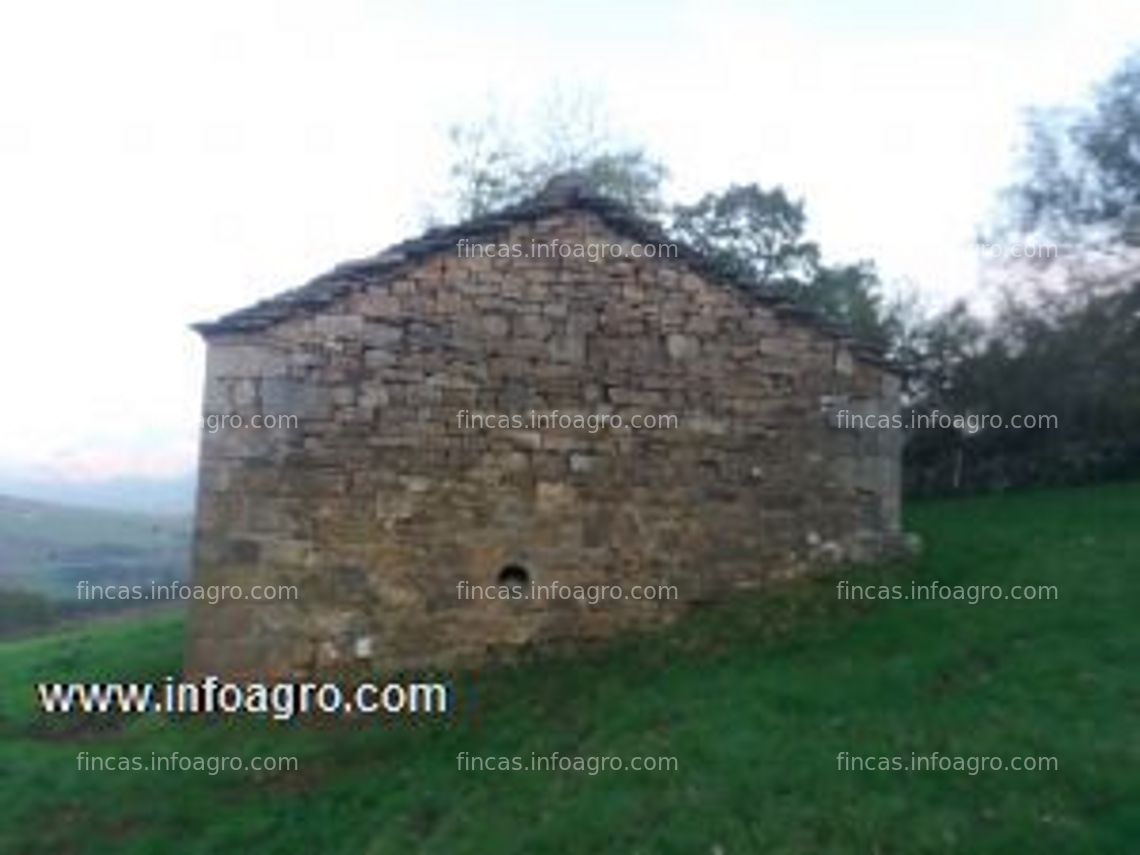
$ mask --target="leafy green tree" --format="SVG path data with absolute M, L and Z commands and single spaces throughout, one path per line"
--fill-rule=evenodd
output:
M 759 288 L 793 290 L 814 281 L 819 267 L 819 248 L 803 236 L 806 219 L 802 202 L 791 200 L 780 187 L 768 192 L 755 184 L 730 186 L 725 192 L 707 194 L 693 205 L 677 205 L 672 211 L 672 229 L 679 238 L 701 252 L 725 275 L 753 283 Z
M 553 176 L 572 171 L 585 180 L 594 192 L 618 201 L 704 254 L 721 274 L 747 283 L 759 290 L 805 306 L 868 341 L 889 345 L 892 329 L 883 311 L 880 280 L 871 262 L 832 267 L 822 264 L 819 247 L 805 236 L 806 215 L 803 202 L 791 199 L 780 186 L 768 191 L 755 184 L 735 185 L 720 193 L 708 193 L 694 203 L 668 206 L 662 201 L 662 186 L 668 172 L 640 148 L 616 144 L 610 135 L 599 131 L 596 116 L 579 105 L 577 110 L 545 120 L 537 132 L 539 143 L 530 145 L 493 118 L 452 129 L 453 156 L 451 175 L 457 210 L 461 217 L 483 216 L 536 194 Z
M 537 137 L 537 143 L 505 125 L 494 116 L 475 123 L 454 126 L 450 132 L 452 155 L 450 174 L 454 206 L 460 219 L 483 216 L 534 195 L 556 176 L 573 171 L 585 180 L 595 194 L 612 198 L 644 216 L 658 219 L 664 210 L 660 192 L 668 171 L 642 148 L 616 140 L 613 134 L 599 129 L 601 122 L 589 102 L 575 101 L 565 114 L 550 107 L 529 138 Z
M 1034 429 L 989 429 L 971 433 L 920 430 L 910 437 L 906 451 L 910 486 L 921 491 L 1000 488 L 1023 485 L 1075 482 L 1140 474 L 1140 271 L 1135 252 L 1140 232 L 1140 53 L 1136 53 L 1098 87 L 1088 103 L 1074 108 L 1036 110 L 1027 121 L 1028 144 L 1020 176 L 1004 195 L 1005 217 L 997 226 L 998 238 L 1064 241 L 1063 264 L 1015 264 L 994 315 L 983 321 L 958 305 L 925 323 L 909 361 L 915 406 L 920 410 L 999 417 L 1008 426 L 1013 418 L 1045 417 Z
M 910 488 L 920 492 L 990 489 L 1037 484 L 1071 483 L 1140 474 L 1140 284 L 1134 280 L 1109 286 L 1079 281 L 1042 299 L 1014 292 L 1007 294 L 996 315 L 984 322 L 959 303 L 925 323 L 910 368 L 911 405 L 917 412 L 998 418 L 1004 426 L 1034 418 L 1034 426 L 1015 429 L 990 427 L 977 431 L 922 429 L 910 435 L 906 450 Z
M 755 184 L 732 186 L 722 193 L 708 193 L 693 205 L 677 205 L 673 210 L 673 233 L 708 257 L 722 274 L 750 283 L 755 289 L 790 300 L 849 330 L 860 339 L 886 347 L 890 346 L 893 327 L 883 306 L 881 282 L 873 263 L 868 261 L 831 267 L 821 261 L 819 245 L 805 237 L 806 217 L 803 202 L 790 199 L 782 188 L 766 190 Z
M 834 267 L 820 266 L 813 281 L 806 286 L 801 286 L 792 296 L 797 302 L 814 310 L 822 317 L 848 330 L 859 339 L 887 350 L 894 346 L 897 332 L 896 321 L 883 302 L 881 282 L 873 262 L 863 261 L 858 263 Z
M 1088 245 L 1107 245 L 1136 241 L 1140 210 L 1140 51 L 1127 58 L 1115 73 L 1099 86 L 1091 103 L 1075 108 L 1036 109 L 1027 125 L 1028 139 L 1021 176 L 1007 192 L 1008 228 L 1020 233 L 1038 233 Z

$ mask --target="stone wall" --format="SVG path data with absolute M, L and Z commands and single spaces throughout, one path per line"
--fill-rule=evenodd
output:
M 899 527 L 899 451 L 895 432 L 838 431 L 831 417 L 838 408 L 892 412 L 897 405 L 898 380 L 832 337 L 666 260 L 459 258 L 454 252 L 434 255 L 393 278 L 362 288 L 325 310 L 284 321 L 262 331 L 209 337 L 205 413 L 295 415 L 298 423 L 273 430 L 224 429 L 203 431 L 194 570 L 196 584 L 294 584 L 297 601 L 196 603 L 191 615 L 186 668 L 199 674 L 309 672 L 368 658 L 381 668 L 476 661 L 499 648 L 571 638 L 603 637 L 620 627 L 670 619 L 686 606 L 804 572 L 819 561 L 872 557 Z M 524 567 L 534 583 L 677 585 L 679 601 L 470 601 L 457 598 L 457 581 L 493 585 L 508 564 Z M 530 412 L 676 414 L 680 427 L 663 430 L 463 430 L 457 413 L 526 414 Z M 622 243 L 594 214 L 572 211 L 513 227 L 505 242 Z

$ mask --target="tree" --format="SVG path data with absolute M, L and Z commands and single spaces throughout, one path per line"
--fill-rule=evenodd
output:
M 819 246 L 805 237 L 806 217 L 803 201 L 792 201 L 781 187 L 767 191 L 755 184 L 732 186 L 722 193 L 708 193 L 693 205 L 677 205 L 673 210 L 673 234 L 703 253 L 722 274 L 746 282 L 759 291 L 784 298 L 813 311 L 865 341 L 885 347 L 891 346 L 892 327 L 882 303 L 880 279 L 872 261 L 828 267 L 821 260 Z
M 984 322 L 959 303 L 924 323 L 909 368 L 910 405 L 916 412 L 986 417 L 991 427 L 982 430 L 922 429 L 907 437 L 906 468 L 910 489 L 925 492 L 1078 482 L 1133 475 L 1140 473 L 1140 283 L 1131 278 L 1108 287 L 1098 280 L 1075 280 L 1064 290 L 1049 291 L 1044 297 L 1012 291 L 1006 293 L 994 317 Z M 993 427 L 995 417 L 1005 427 Z
M 1034 110 L 1027 123 L 1028 144 L 1020 176 L 1003 196 L 1005 219 L 997 227 L 1000 239 L 1027 238 L 1064 241 L 1068 251 L 1031 263 L 1006 266 L 1009 275 L 993 317 L 983 321 L 959 305 L 926 323 L 910 365 L 916 409 L 998 417 L 1007 428 L 974 432 L 920 431 L 910 437 L 906 449 L 910 487 L 935 491 L 1076 482 L 1140 473 L 1140 271 L 1135 252 L 1140 209 L 1140 54 L 1135 54 L 1097 88 L 1089 104 L 1077 108 Z M 1044 417 L 1034 429 L 1008 429 L 1014 418 Z
M 482 216 L 534 195 L 554 176 L 571 170 L 584 178 L 594 192 L 616 200 L 704 254 L 721 274 L 807 307 L 868 341 L 889 345 L 891 329 L 882 311 L 880 280 L 871 262 L 831 267 L 821 264 L 819 247 L 805 236 L 806 216 L 803 201 L 792 200 L 780 186 L 768 191 L 755 184 L 733 185 L 723 192 L 707 193 L 694 204 L 667 206 L 662 200 L 662 185 L 668 172 L 641 148 L 618 142 L 599 119 L 594 103 L 577 100 L 566 110 L 552 109 L 525 135 L 493 117 L 451 129 L 453 157 L 450 169 L 456 210 L 461 218 Z
M 1140 212 L 1140 52 L 1127 57 L 1118 70 L 1098 87 L 1091 104 L 1077 108 L 1038 109 L 1032 113 L 1027 125 L 1028 139 L 1020 178 L 1007 191 L 1006 200 L 1010 221 L 1006 227 L 1020 233 L 1035 233 L 1092 246 L 1134 241 Z
M 875 265 L 867 260 L 856 263 L 834 267 L 820 266 L 813 281 L 793 296 L 799 303 L 815 310 L 818 314 L 848 330 L 860 340 L 879 346 L 885 350 L 896 348 L 899 343 L 896 338 L 902 331 L 898 325 L 900 318 L 884 307 L 881 294 L 882 286 Z
M 802 202 L 790 200 L 781 187 L 767 192 L 755 184 L 732 186 L 722 193 L 708 193 L 693 205 L 678 205 L 673 210 L 673 231 L 681 239 L 702 253 L 725 275 L 749 282 L 762 289 L 782 289 L 790 293 L 814 280 L 819 270 L 819 251 L 817 246 L 804 238 L 805 214 Z
M 597 194 L 615 199 L 645 217 L 659 218 L 664 210 L 660 192 L 668 171 L 640 147 L 618 139 L 599 115 L 597 103 L 582 96 L 571 99 L 562 96 L 547 104 L 528 134 L 524 133 L 493 115 L 472 123 L 453 126 L 450 131 L 452 154 L 450 174 L 454 207 L 460 220 L 485 215 L 534 195 L 555 175 L 573 171 L 583 177 Z

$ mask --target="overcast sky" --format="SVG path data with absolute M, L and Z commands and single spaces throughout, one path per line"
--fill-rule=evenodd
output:
M 734 182 L 780 183 L 806 199 L 812 232 L 834 260 L 875 259 L 888 279 L 912 279 L 935 304 L 973 291 L 978 271 L 972 238 L 1008 179 L 1025 107 L 1076 100 L 1140 38 L 1140 3 L 1133 0 L 792 1 L 724 5 L 713 2 L 460 3 L 300 2 L 48 2 L 5 4 L 0 13 L 0 267 L 4 299 L 0 322 L 5 407 L 0 435 L 0 471 L 38 472 L 72 478 L 177 474 L 194 468 L 204 350 L 188 325 L 300 283 L 345 258 L 364 256 L 416 231 L 446 184 L 446 127 L 496 108 L 525 118 L 555 90 L 593 93 L 605 104 L 619 134 L 644 145 L 672 169 L 671 193 L 681 199 Z

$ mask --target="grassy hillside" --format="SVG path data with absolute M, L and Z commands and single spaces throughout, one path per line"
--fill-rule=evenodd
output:
M 67 610 L 75 608 L 100 609 L 124 607 L 124 601 L 77 602 L 76 583 L 84 580 L 96 585 L 140 585 L 149 590 L 150 581 L 161 583 L 187 578 L 190 530 L 189 518 L 118 512 L 53 504 L 0 495 L 0 635 L 20 623 L 20 615 L 27 615 L 34 599 L 9 593 L 18 590 L 56 601 Z M 62 610 L 40 602 L 46 613 L 59 614 Z M 22 620 L 28 626 L 34 621 Z
M 97 729 L 89 722 L 48 721 L 34 711 L 32 685 L 38 679 L 157 679 L 178 669 L 182 626 L 174 618 L 0 645 L 0 852 L 639 853 L 1130 853 L 1140 840 L 1140 624 L 1134 613 L 1140 598 L 1140 486 L 1128 485 L 924 504 L 912 508 L 910 526 L 926 537 L 927 553 L 913 569 L 860 569 L 857 581 L 909 582 L 906 575 L 953 584 L 1056 584 L 1060 598 L 1033 602 L 838 601 L 832 582 L 813 582 L 701 612 L 669 630 L 625 640 L 587 655 L 457 676 L 460 701 L 469 707 L 449 722 L 432 724 L 298 725 L 234 719 L 118 721 Z M 298 772 L 77 772 L 76 753 L 147 756 L 176 750 L 185 755 L 295 755 Z M 463 751 L 481 755 L 673 755 L 677 772 L 461 772 L 455 757 Z M 836 757 L 843 750 L 859 755 L 1056 756 L 1058 771 L 840 771 Z

